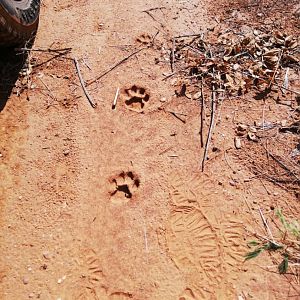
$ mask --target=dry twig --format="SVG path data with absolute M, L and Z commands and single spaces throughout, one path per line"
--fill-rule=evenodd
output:
M 201 148 L 205 147 L 204 146 L 204 139 L 203 134 L 204 126 L 205 110 L 205 101 L 203 87 L 203 80 L 201 83 L 201 113 L 200 130 L 200 138 Z
M 84 80 L 81 73 L 79 64 L 77 58 L 74 58 L 74 61 L 77 72 L 80 82 L 82 88 L 86 97 L 88 100 L 90 104 L 93 108 L 96 108 L 96 104 L 91 97 L 88 92 L 86 88 Z
M 215 86 L 213 83 L 212 88 L 212 95 L 211 112 L 211 116 L 209 130 L 205 146 L 203 158 L 202 163 L 202 172 L 204 172 L 205 163 L 207 159 L 207 156 L 210 143 L 213 131 L 214 125 L 215 114 L 216 108 L 216 93 Z
M 116 106 L 119 94 L 120 88 L 118 87 L 116 92 L 114 100 L 112 105 L 112 109 L 115 110 L 116 108 Z
M 173 38 L 172 43 L 171 59 L 171 72 L 174 73 L 175 56 L 175 38 Z
M 144 50 L 149 48 L 149 46 L 145 47 L 140 48 L 127 56 L 115 64 L 96 78 L 90 81 L 85 85 L 88 86 L 96 82 L 101 79 L 115 69 L 123 63 L 125 62 L 132 57 L 137 54 Z
M 267 233 L 270 237 L 273 242 L 274 242 L 274 238 L 270 229 L 264 216 L 261 209 L 259 207 L 259 211 L 264 227 L 265 228 Z
M 157 10 L 162 10 L 167 8 L 164 6 L 160 6 L 162 7 L 156 7 L 146 10 L 141 11 L 146 13 L 147 12 L 149 12 Z

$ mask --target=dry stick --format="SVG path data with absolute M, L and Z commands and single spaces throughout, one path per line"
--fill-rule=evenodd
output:
M 144 11 L 141 12 L 143 12 L 150 16 L 154 21 L 158 23 L 161 27 L 163 30 L 165 27 L 165 25 L 154 17 L 149 10 L 147 11 L 148 10 Z
M 174 114 L 181 115 L 187 117 L 188 115 L 187 114 L 175 111 L 167 110 L 164 109 L 164 111 L 171 113 L 176 113 Z
M 201 148 L 205 147 L 204 146 L 204 142 L 203 133 L 204 126 L 205 110 L 205 100 L 203 90 L 203 81 L 202 79 L 201 86 L 201 113 L 200 130 L 200 138 Z
M 175 56 L 175 38 L 173 38 L 172 40 L 172 44 L 171 59 L 171 72 L 174 73 Z
M 262 117 L 262 124 L 263 136 L 265 133 L 265 111 L 266 101 L 264 98 L 263 102 L 263 106 Z
M 273 242 L 274 242 L 274 238 L 270 229 L 263 214 L 261 209 L 259 207 L 259 212 L 263 223 L 267 233 L 270 237 Z
M 170 74 L 169 74 L 165 76 L 162 80 L 163 81 L 165 81 L 171 77 L 177 74 L 177 72 L 175 72 Z
M 49 93 L 50 97 L 55 101 L 57 101 L 57 99 L 48 86 L 42 79 L 42 78 L 39 77 L 39 79 L 45 87 Z
M 120 88 L 118 87 L 116 92 L 114 100 L 112 105 L 112 109 L 115 110 L 116 108 L 117 101 L 119 94 Z
M 34 65 L 34 68 L 37 68 L 42 66 L 56 59 L 63 58 L 61 59 L 68 60 L 72 60 L 73 62 L 73 59 L 69 57 L 63 56 L 68 54 L 71 52 L 67 51 L 65 52 L 58 52 L 54 54 L 53 55 L 53 56 L 45 61 L 42 62 L 38 64 Z
M 216 93 L 214 83 L 212 86 L 212 100 L 211 109 L 212 109 L 211 113 L 211 117 L 210 121 L 209 130 L 205 146 L 203 158 L 202 163 L 202 172 L 204 172 L 204 168 L 207 157 L 209 145 L 211 140 L 213 130 L 214 126 L 215 113 L 216 107 Z
M 81 73 L 79 64 L 77 59 L 75 58 L 74 57 L 74 61 L 77 72 L 80 82 L 80 83 L 85 95 L 89 102 L 92 107 L 94 108 L 96 107 L 96 103 L 94 103 L 93 99 L 92 99 L 87 90 Z
M 23 47 L 25 48 L 15 48 L 16 51 L 33 52 L 41 52 L 54 53 L 69 52 L 73 49 L 71 48 L 54 49 L 48 48 L 49 49 L 33 48 L 29 48 Z
M 268 195 L 271 195 L 271 192 L 269 191 L 261 178 L 258 178 L 264 188 Z
M 197 34 L 187 34 L 174 37 L 177 39 L 178 38 L 193 37 L 199 37 L 203 34 L 201 33 Z
M 296 91 L 285 87 L 281 86 L 281 88 L 292 93 L 295 93 L 296 95 L 300 95 L 300 91 Z M 272 83 L 275 85 L 279 87 L 280 87 L 280 85 L 275 83 Z
M 275 161 L 284 169 L 290 174 L 294 176 L 297 181 L 299 181 L 300 180 L 298 176 L 292 171 L 282 162 L 278 159 L 271 153 L 265 149 L 270 157 Z
M 168 112 L 183 123 L 185 124 L 187 122 L 185 120 L 180 117 L 179 117 L 177 112 L 170 111 L 166 111 Z
M 88 86 L 96 82 L 101 79 L 109 73 L 115 69 L 123 63 L 125 62 L 132 57 L 137 54 L 144 50 L 149 48 L 148 46 L 146 47 L 144 47 L 137 50 L 127 56 L 120 61 L 118 62 L 107 70 L 105 71 L 95 79 L 92 80 L 85 85 Z
M 161 7 L 155 7 L 147 10 L 141 11 L 144 12 L 149 12 L 157 10 L 167 9 L 165 8 L 167 7 L 163 6 Z

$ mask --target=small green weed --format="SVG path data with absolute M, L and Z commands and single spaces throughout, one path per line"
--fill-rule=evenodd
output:
M 253 240 L 248 243 L 248 247 L 255 247 L 254 251 L 251 251 L 245 255 L 245 261 L 255 258 L 259 255 L 265 251 L 272 252 L 280 253 L 282 259 L 278 266 L 278 271 L 281 275 L 287 273 L 290 263 L 295 263 L 299 264 L 300 260 L 300 227 L 298 221 L 288 221 L 279 208 L 276 213 L 281 225 L 279 227 L 279 238 L 275 241 L 265 240 L 259 241 Z

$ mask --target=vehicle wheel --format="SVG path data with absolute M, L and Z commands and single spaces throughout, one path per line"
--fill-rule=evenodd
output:
M 8 46 L 19 45 L 24 44 L 33 40 L 37 29 L 38 25 L 40 6 L 40 0 L 0 0 L 0 46 Z

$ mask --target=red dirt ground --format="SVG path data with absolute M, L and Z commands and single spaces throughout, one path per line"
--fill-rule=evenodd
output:
M 1 277 L 0 299 L 100 299 L 119 300 L 266 299 L 300 299 L 300 288 L 295 276 L 277 274 L 273 259 L 266 253 L 253 260 L 244 262 L 244 255 L 250 251 L 246 243 L 253 238 L 252 233 L 266 234 L 258 212 L 260 207 L 269 221 L 275 216 L 275 208 L 281 208 L 290 218 L 299 219 L 299 203 L 294 194 L 253 174 L 246 153 L 256 159 L 257 146 L 244 140 L 241 151 L 234 148 L 235 129 L 238 123 L 249 124 L 262 119 L 263 103 L 250 97 L 226 100 L 218 113 L 217 122 L 204 174 L 200 169 L 203 152 L 199 139 L 200 107 L 199 102 L 176 96 L 174 92 L 176 83 L 175 79 L 163 80 L 170 71 L 170 64 L 162 54 L 173 36 L 200 32 L 218 26 L 229 26 L 232 14 L 220 1 L 212 4 L 202 1 L 96 1 L 44 0 L 42 6 L 40 26 L 33 49 L 60 48 L 73 48 L 68 57 L 79 59 L 83 77 L 88 82 L 134 51 L 158 32 L 153 46 L 140 52 L 88 88 L 98 107 L 92 109 L 81 89 L 73 61 L 62 57 L 47 61 L 53 55 L 36 51 L 31 51 L 30 60 L 41 66 L 35 68 L 30 76 L 29 89 L 17 96 L 18 86 L 14 90 L 0 114 L 0 137 L 1 227 L 0 231 Z M 278 104 L 271 98 L 266 101 L 264 118 L 271 122 L 285 120 L 292 110 L 290 106 Z M 234 15 L 246 20 L 245 13 L 256 24 L 247 11 L 243 11 L 241 2 L 233 4 L 240 8 Z M 298 37 L 297 17 L 290 18 L 289 29 Z M 116 109 L 112 111 L 112 102 L 119 87 L 120 93 Z M 131 97 L 142 98 L 146 106 L 141 108 Z M 183 113 L 184 123 L 169 112 Z M 152 17 L 142 11 L 163 6 L 151 12 Z M 209 126 L 209 113 L 204 123 Z

